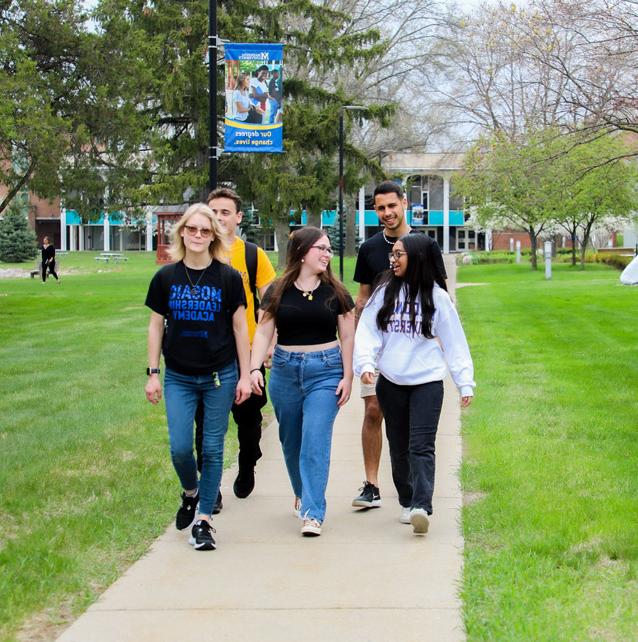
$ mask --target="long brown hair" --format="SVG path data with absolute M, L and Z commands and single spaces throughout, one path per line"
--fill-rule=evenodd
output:
M 282 295 L 290 287 L 294 287 L 294 283 L 300 274 L 302 260 L 311 248 L 319 239 L 328 236 L 323 230 L 312 226 L 306 226 L 291 233 L 288 245 L 287 262 L 284 272 L 271 286 L 272 292 L 263 310 L 265 315 L 276 319 Z M 328 284 L 333 291 L 333 295 L 328 299 L 327 304 L 336 297 L 342 310 L 348 310 L 350 296 L 343 284 L 333 275 L 329 263 L 326 271 L 318 275 L 322 283 Z

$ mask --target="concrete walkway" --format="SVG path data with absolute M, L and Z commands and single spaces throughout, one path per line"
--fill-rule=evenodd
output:
M 172 523 L 144 557 L 135 564 L 57 639 L 61 642 L 197 642 L 204 640 L 243 642 L 323 642 L 464 641 L 458 592 L 462 569 L 463 541 L 459 531 L 461 496 L 457 475 L 461 454 L 458 399 L 455 387 L 446 380 L 446 394 L 437 440 L 437 465 L 433 515 L 427 537 L 413 535 L 411 526 L 398 523 L 400 510 L 392 482 L 386 441 L 382 458 L 380 482 L 383 507 L 364 512 L 351 508 L 351 501 L 362 484 L 363 472 L 360 438 L 363 404 L 356 391 L 338 416 L 334 432 L 331 472 L 327 495 L 328 511 L 321 538 L 302 538 L 299 521 L 292 514 L 293 498 L 279 446 L 276 423 L 265 429 L 262 444 L 263 458 L 258 462 L 256 488 L 248 499 L 239 500 L 231 493 L 235 470 L 227 470 L 223 478 L 224 511 L 215 519 L 217 551 L 196 552 L 187 544 L 189 531 L 177 532 Z M 454 267 L 449 264 L 450 282 L 454 283 Z

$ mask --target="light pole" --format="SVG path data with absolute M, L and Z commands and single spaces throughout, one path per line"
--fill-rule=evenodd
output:
M 208 31 L 209 97 L 209 190 L 214 190 L 217 186 L 217 115 L 216 103 L 217 97 L 217 50 L 218 46 L 216 6 L 216 0 L 209 0 Z
M 341 105 L 339 113 L 339 182 L 338 186 L 339 228 L 339 268 L 340 280 L 343 281 L 344 275 L 344 271 L 343 267 L 344 261 L 344 236 L 343 225 L 344 221 L 343 208 L 344 176 L 344 110 L 365 110 L 365 107 L 357 105 Z

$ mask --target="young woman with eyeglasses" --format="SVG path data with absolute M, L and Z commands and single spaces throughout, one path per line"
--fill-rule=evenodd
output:
M 461 404 L 464 408 L 471 403 L 474 385 L 473 366 L 467 342 L 456 310 L 445 288 L 445 283 L 438 285 L 435 258 L 425 235 L 409 234 L 401 237 L 394 245 L 389 255 L 391 268 L 372 295 L 361 315 L 356 332 L 354 354 L 354 371 L 364 384 L 370 384 L 376 367 L 380 373 L 376 386 L 376 392 L 385 420 L 390 452 L 393 478 L 401 507 L 399 522 L 412 525 L 416 534 L 427 533 L 432 507 L 435 470 L 435 440 L 443 399 L 443 379 L 449 370 L 461 396 Z
M 287 264 L 283 275 L 272 284 L 260 305 L 264 313 L 255 334 L 251 356 L 251 381 L 253 392 L 260 394 L 265 384 L 260 368 L 276 328 L 277 342 L 272 358 L 269 392 L 279 425 L 279 434 L 288 473 L 295 497 L 295 513 L 304 521 L 300 532 L 305 536 L 317 536 L 321 534 L 326 508 L 325 492 L 328 480 L 333 425 L 339 408 L 349 400 L 352 382 L 352 355 L 354 335 L 354 302 L 345 288 L 331 273 L 330 262 L 333 252 L 328 238 L 322 230 L 314 227 L 306 227 L 293 232 L 289 243 Z
M 148 379 L 145 389 L 147 400 L 155 405 L 163 398 L 160 377 L 160 352 L 164 355 L 165 367 L 164 388 L 171 457 L 182 487 L 182 504 L 176 515 L 176 528 L 183 531 L 194 522 L 189 542 L 196 550 L 210 550 L 216 548 L 211 521 L 212 510 L 218 493 L 222 473 L 225 436 L 232 404 L 242 402 L 250 396 L 249 363 L 250 350 L 245 312 L 246 302 L 241 275 L 226 263 L 226 250 L 218 224 L 211 210 L 204 204 L 196 204 L 189 207 L 172 230 L 172 241 L 169 253 L 175 263 L 163 267 L 153 276 L 145 303 L 151 310 L 148 334 Z M 202 468 L 199 480 L 193 450 L 193 424 L 196 408 L 201 399 L 204 405 Z

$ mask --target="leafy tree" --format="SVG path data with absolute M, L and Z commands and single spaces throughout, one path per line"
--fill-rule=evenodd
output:
M 140 54 L 147 45 L 121 23 L 110 24 L 108 31 L 96 22 L 94 29 L 88 29 L 88 14 L 83 4 L 72 0 L 8 0 L 0 5 L 0 29 L 3 35 L 0 41 L 0 180 L 9 190 L 0 205 L 1 212 L 21 189 L 28 189 L 45 198 L 62 197 L 66 206 L 78 209 L 85 216 L 97 215 L 103 207 L 116 208 L 126 205 L 131 184 L 137 186 L 145 180 L 142 145 L 148 114 L 131 96 L 146 96 L 149 77 Z
M 552 197 L 562 192 L 560 177 L 556 175 L 554 166 L 547 160 L 555 153 L 559 138 L 555 130 L 542 130 L 532 134 L 511 138 L 502 133 L 483 138 L 467 153 L 464 165 L 464 172 L 455 179 L 456 189 L 466 197 L 466 205 L 475 209 L 478 223 L 486 227 L 508 227 L 525 231 L 530 239 L 532 269 L 537 269 L 537 256 L 538 238 L 554 217 Z
M 0 260 L 6 262 L 23 262 L 32 260 L 36 253 L 36 240 L 34 232 L 29 228 L 26 214 L 22 206 L 15 199 L 4 212 L 0 222 Z
M 574 145 L 572 138 L 565 139 L 564 145 L 569 148 L 568 152 L 555 158 L 553 162 L 565 178 L 564 188 L 560 194 L 556 194 L 554 209 L 557 223 L 569 233 L 572 243 L 572 265 L 576 264 L 576 248 L 580 243 L 580 265 L 584 269 L 585 255 L 592 231 L 597 224 L 610 219 L 628 217 L 630 213 L 638 209 L 638 171 L 635 164 L 622 160 L 600 163 L 601 159 L 620 158 L 627 155 L 627 148 L 619 137 L 604 137 L 589 141 L 589 131 L 579 134 L 585 141 L 579 145 Z

